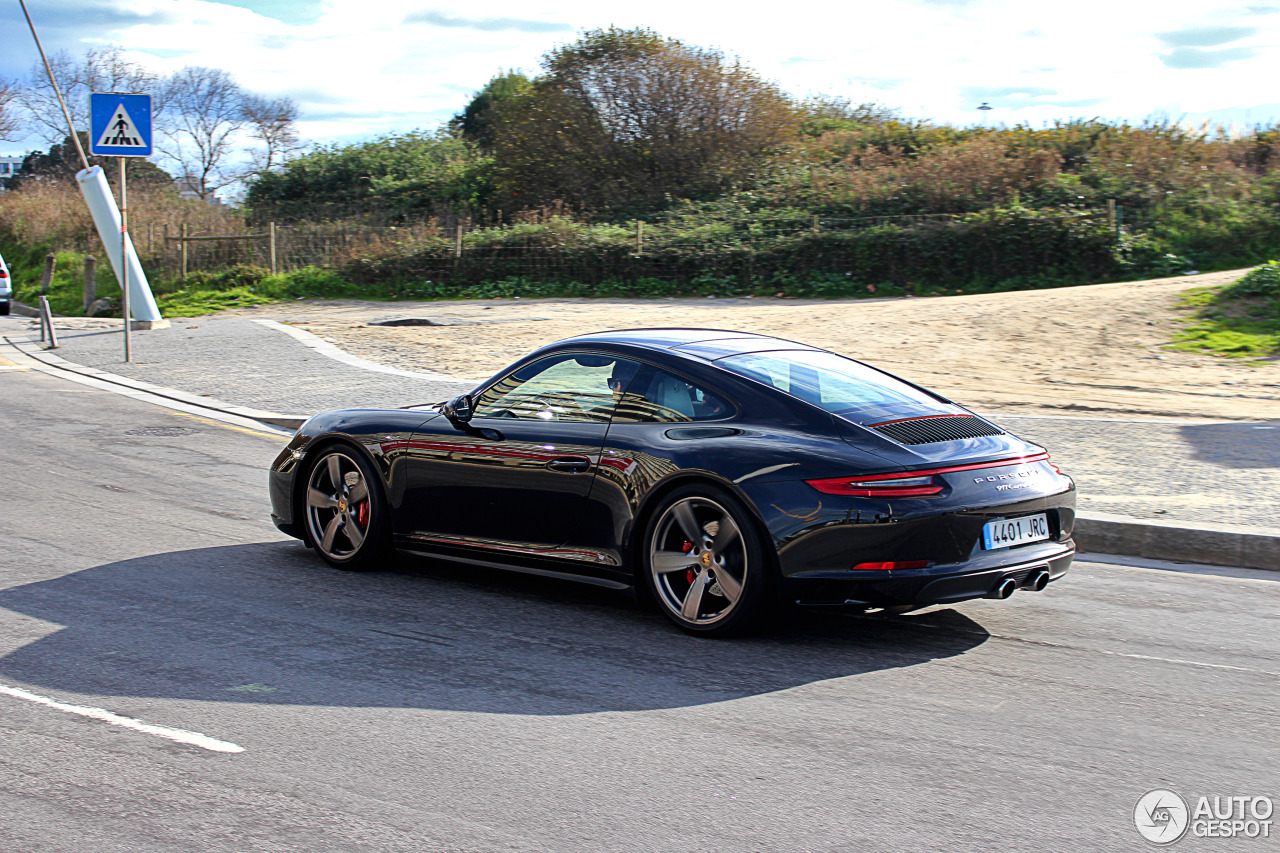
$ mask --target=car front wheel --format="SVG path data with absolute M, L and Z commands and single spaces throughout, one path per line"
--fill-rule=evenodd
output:
M 374 568 L 385 554 L 388 537 L 386 513 L 380 482 L 370 463 L 353 450 L 338 445 L 325 450 L 310 469 L 303 501 L 308 542 L 326 562 L 340 569 L 358 571 Z

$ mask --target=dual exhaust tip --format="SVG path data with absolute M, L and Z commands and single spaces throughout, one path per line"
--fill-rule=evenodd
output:
M 1033 591 L 1043 591 L 1050 581 L 1050 574 L 1046 568 L 1029 573 L 1020 585 L 1013 577 L 1007 577 L 998 583 L 992 591 L 985 597 L 1000 600 L 1009 599 L 1018 588 Z

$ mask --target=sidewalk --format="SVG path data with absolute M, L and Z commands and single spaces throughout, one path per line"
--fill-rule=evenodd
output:
M 1079 485 L 1082 541 L 1091 540 L 1090 550 L 1138 556 L 1280 569 L 1280 537 L 1277 507 L 1280 503 L 1280 423 L 1186 422 L 999 415 L 994 419 L 1009 430 L 1049 448 L 1055 460 Z M 81 366 L 202 397 L 215 406 L 222 403 L 300 418 L 333 407 L 396 407 L 438 401 L 472 389 L 473 383 L 376 365 L 346 356 L 309 335 L 238 316 L 176 320 L 170 329 L 134 333 L 132 363 L 125 364 L 119 322 L 67 318 L 59 323 L 60 350 L 47 354 Z M 0 334 L 40 358 L 42 352 L 29 345 L 39 339 L 32 320 L 0 317 Z
M 329 409 L 361 407 L 396 408 L 413 404 L 438 401 L 471 390 L 473 383 L 423 378 L 419 375 L 378 373 L 340 362 L 321 354 L 280 331 L 244 318 L 206 317 L 174 320 L 170 329 L 133 332 L 131 363 L 124 363 L 121 322 L 58 318 L 59 349 L 50 353 L 62 359 L 113 374 L 246 407 L 290 415 L 306 416 Z M 0 333 L 13 340 L 39 341 L 38 329 L 28 330 L 29 321 L 0 325 Z

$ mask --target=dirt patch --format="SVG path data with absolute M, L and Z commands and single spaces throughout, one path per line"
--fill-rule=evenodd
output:
M 459 325 L 374 327 L 368 321 L 389 316 L 388 302 L 314 302 L 240 309 L 235 314 L 271 317 L 300 326 L 363 358 L 403 368 L 481 380 L 531 349 L 569 336 L 607 329 L 682 326 L 756 332 L 801 341 L 866 361 L 979 410 L 1023 414 L 1094 414 L 1256 420 L 1280 418 L 1280 363 L 1254 364 L 1197 353 L 1165 350 L 1184 314 L 1175 308 L 1180 293 L 1194 287 L 1228 284 L 1244 270 L 1167 279 L 1021 292 L 913 299 L 828 301 L 772 299 L 562 300 L 495 300 L 466 302 L 396 303 L 395 316 L 420 316 Z

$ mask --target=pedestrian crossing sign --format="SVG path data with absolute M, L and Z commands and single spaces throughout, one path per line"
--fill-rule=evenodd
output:
M 91 121 L 90 140 L 92 154 L 99 155 L 145 157 L 153 153 L 152 134 L 151 96 L 146 94 L 91 93 Z

